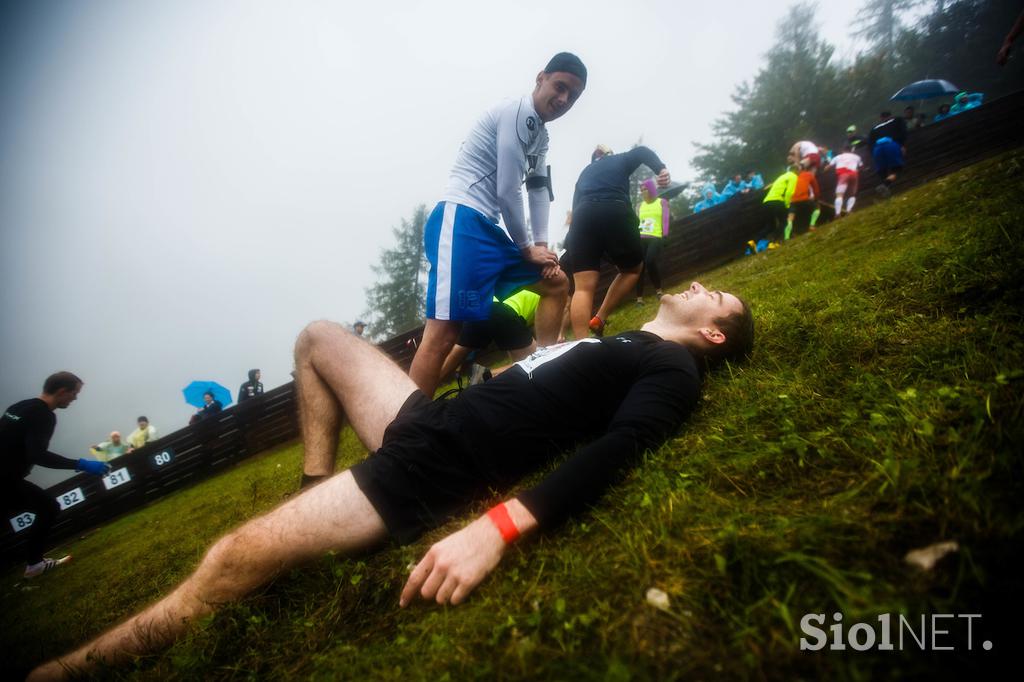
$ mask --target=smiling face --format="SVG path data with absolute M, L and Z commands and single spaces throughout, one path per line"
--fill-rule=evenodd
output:
M 558 71 L 550 73 L 542 72 L 537 75 L 536 86 L 532 96 L 534 107 L 542 121 L 549 122 L 558 118 L 570 109 L 582 93 L 584 89 L 584 84 L 578 76 L 565 72 Z
M 666 294 L 661 299 L 655 320 L 674 326 L 716 330 L 715 319 L 742 312 L 743 305 L 739 298 L 729 293 L 715 290 L 711 292 L 698 282 L 693 282 L 688 289 L 676 294 Z

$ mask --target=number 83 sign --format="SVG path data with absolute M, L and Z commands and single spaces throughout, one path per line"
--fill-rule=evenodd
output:
M 86 495 L 80 486 L 61 493 L 55 497 L 61 512 L 82 503 L 86 500 Z M 102 483 L 107 491 L 132 481 L 132 476 L 126 466 L 111 472 L 102 478 Z M 9 518 L 9 523 L 15 533 L 28 529 L 35 522 L 35 513 L 26 511 Z

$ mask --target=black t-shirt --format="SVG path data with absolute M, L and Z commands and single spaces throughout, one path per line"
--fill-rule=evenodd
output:
M 36 397 L 18 402 L 8 407 L 0 420 L 0 480 L 7 481 L 23 478 L 28 475 L 33 465 L 37 465 L 58 469 L 75 469 L 77 462 L 48 451 L 48 446 L 56 425 L 56 416 L 43 400 Z
M 657 174 L 666 166 L 653 151 L 644 146 L 638 146 L 625 153 L 608 155 L 594 161 L 581 172 L 575 187 L 573 201 L 573 209 L 585 201 L 597 201 L 616 200 L 631 204 L 629 193 L 629 177 L 641 164 L 645 165 Z
M 650 333 L 636 331 L 605 338 L 580 341 L 563 351 L 565 344 L 544 349 L 487 382 L 470 387 L 456 398 L 453 408 L 464 415 L 461 420 L 477 466 L 484 478 L 498 485 L 512 482 L 578 444 L 585 444 L 534 487 L 521 493 L 518 498 L 542 524 L 548 523 L 595 501 L 647 449 L 658 447 L 678 430 L 699 400 L 702 377 L 697 362 L 687 349 Z

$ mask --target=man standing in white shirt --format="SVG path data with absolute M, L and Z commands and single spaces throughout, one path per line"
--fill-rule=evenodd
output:
M 863 163 L 861 157 L 852 151 L 852 146 L 848 144 L 843 147 L 843 152 L 833 159 L 826 168 L 835 166 L 837 175 L 837 180 L 834 209 L 836 218 L 843 216 L 851 212 L 855 204 L 858 187 L 859 170 Z M 845 212 L 843 208 L 844 196 L 846 200 Z
M 536 78 L 533 94 L 497 105 L 479 119 L 461 147 L 445 193 L 429 217 L 424 229 L 425 253 L 430 263 L 424 334 L 410 368 L 410 376 L 423 393 L 432 397 L 439 380 L 441 367 L 458 336 L 463 321 L 487 319 L 493 295 L 501 300 L 524 287 L 541 295 L 535 326 L 539 345 L 555 343 L 568 290 L 567 278 L 559 267 L 556 254 L 548 248 L 548 214 L 552 197 L 546 159 L 548 136 L 545 124 L 567 113 L 584 90 L 588 72 L 577 56 L 565 52 L 556 54 Z M 522 196 L 524 177 L 529 201 L 532 236 L 527 226 Z

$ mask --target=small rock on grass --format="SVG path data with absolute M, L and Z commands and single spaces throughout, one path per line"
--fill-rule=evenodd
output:
M 943 541 L 921 548 L 909 551 L 905 556 L 905 561 L 910 564 L 924 571 L 931 571 L 934 567 L 936 563 L 948 554 L 958 551 L 960 545 L 955 541 Z

